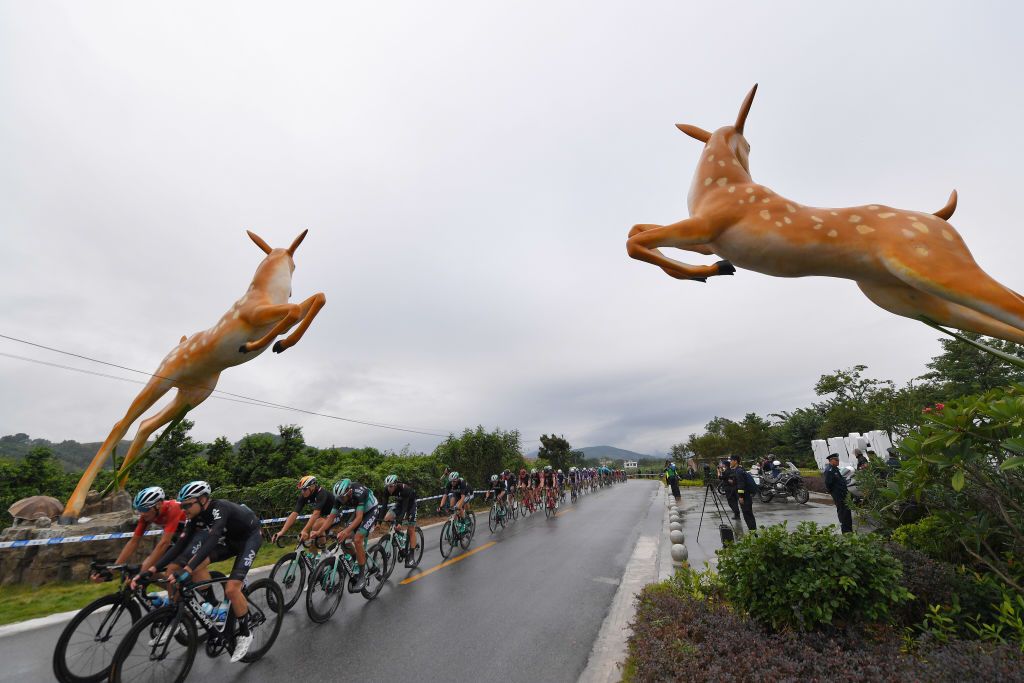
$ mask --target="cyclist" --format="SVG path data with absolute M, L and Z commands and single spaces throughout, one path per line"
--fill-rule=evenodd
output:
M 275 542 L 287 532 L 308 504 L 312 504 L 313 510 L 299 535 L 300 540 L 305 541 L 322 534 L 327 528 L 326 524 L 328 515 L 335 505 L 335 500 L 332 492 L 321 486 L 314 475 L 305 475 L 299 481 L 297 487 L 299 493 L 294 510 L 285 521 L 281 529 L 271 537 L 271 541 Z
M 381 510 L 387 510 L 390 498 L 393 494 L 397 499 L 395 510 L 388 510 L 384 517 L 385 522 L 397 521 L 397 529 L 402 530 L 404 519 L 404 528 L 409 540 L 409 552 L 405 559 L 405 566 L 409 568 L 416 549 L 418 540 L 415 531 L 417 519 L 417 494 L 415 490 L 410 484 L 399 482 L 397 475 L 391 474 L 384 478 L 384 488 L 380 502 Z
M 565 475 L 562 469 L 558 469 L 556 475 L 556 482 L 559 496 L 560 496 L 565 487 Z
M 508 503 L 512 501 L 516 492 L 516 475 L 506 468 L 501 475 L 502 480 L 505 486 L 506 498 L 506 502 Z
M 534 506 L 538 506 L 540 502 L 539 498 L 541 485 L 541 477 L 536 468 L 531 468 L 530 477 L 530 491 Z
M 132 508 L 140 514 L 134 533 L 124 547 L 114 563 L 119 565 L 127 562 L 137 549 L 146 529 L 150 524 L 155 524 L 163 528 L 163 532 L 157 544 L 139 566 L 144 567 L 150 566 L 164 554 L 184 527 L 185 519 L 184 514 L 179 503 L 174 500 L 166 500 L 166 495 L 162 488 L 154 486 L 146 488 L 138 492 L 133 501 Z M 93 570 L 89 577 L 91 581 L 97 583 L 110 579 Z
M 473 490 L 457 471 L 453 471 L 449 475 L 448 483 L 445 490 L 438 507 L 439 515 L 447 500 L 450 506 L 453 501 L 457 501 L 454 505 L 458 519 L 464 525 L 466 516 L 465 514 L 469 503 L 474 496 Z
M 501 515 L 505 515 L 505 502 L 507 491 L 506 480 L 498 474 L 493 474 L 490 479 L 490 487 L 485 496 L 485 502 L 493 495 L 500 506 L 499 508 Z
M 366 584 L 366 563 L 365 540 L 376 523 L 380 510 L 378 502 L 371 489 L 345 477 L 334 485 L 335 508 L 330 513 L 327 524 L 330 528 L 341 516 L 343 506 L 354 505 L 354 513 L 349 524 L 337 533 L 338 542 L 342 542 L 352 536 L 358 564 L 352 582 L 352 592 L 360 591 Z
M 554 495 L 554 506 L 557 510 L 558 505 L 556 485 L 556 478 L 552 467 L 550 465 L 545 466 L 542 478 L 542 486 L 547 496 Z
M 212 499 L 210 485 L 204 481 L 193 481 L 184 485 L 176 496 L 188 519 L 184 531 L 172 548 L 146 570 L 151 575 L 164 566 L 168 569 L 168 588 L 189 582 L 193 576 L 200 579 L 210 561 L 221 561 L 233 556 L 235 560 L 225 586 L 225 592 L 236 618 L 236 639 L 231 661 L 238 662 L 246 655 L 253 638 L 249 625 L 248 603 L 242 592 L 243 583 L 262 543 L 259 518 L 248 507 L 228 501 Z M 196 551 L 189 548 L 193 538 L 202 532 L 206 532 L 206 538 Z

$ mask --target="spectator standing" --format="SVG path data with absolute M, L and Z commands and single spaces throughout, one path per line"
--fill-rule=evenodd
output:
M 738 500 L 737 485 L 734 475 L 729 467 L 729 459 L 721 460 L 717 469 L 718 477 L 722 484 L 727 502 L 733 513 L 733 519 L 740 519 Z
M 673 497 L 679 499 L 681 495 L 678 483 L 679 479 L 675 463 L 666 460 L 665 464 L 664 477 L 671 488 Z
M 751 475 L 740 466 L 739 456 L 734 454 L 730 459 L 730 471 L 736 484 L 736 492 L 738 503 L 748 530 L 756 530 L 756 520 L 752 510 L 753 495 L 757 490 L 757 486 Z
M 853 532 L 852 513 L 847 503 L 848 487 L 845 479 L 838 466 L 839 454 L 833 453 L 827 457 L 828 465 L 825 470 L 824 477 L 825 487 L 832 497 L 835 503 L 842 533 L 844 534 Z

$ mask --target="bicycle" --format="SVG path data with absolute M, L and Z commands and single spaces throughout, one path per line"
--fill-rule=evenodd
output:
M 386 578 L 390 578 L 391 574 L 399 561 L 410 559 L 410 569 L 418 566 L 422 556 L 424 544 L 424 538 L 422 530 L 418 525 L 413 528 L 417 538 L 417 544 L 415 550 L 410 553 L 408 531 L 401 531 L 396 527 L 405 525 L 399 525 L 396 519 L 389 523 L 390 527 L 377 541 L 384 552 L 386 571 Z
M 440 551 L 443 558 L 448 558 L 456 545 L 460 545 L 464 551 L 469 548 L 475 531 L 475 515 L 472 510 L 467 510 L 465 520 L 458 520 L 456 511 L 452 513 L 442 527 L 440 542 Z
M 206 656 L 213 658 L 226 652 L 233 653 L 236 641 L 236 618 L 226 598 L 217 609 L 205 610 L 201 589 L 227 583 L 229 577 L 219 578 L 178 585 L 179 594 L 176 602 L 154 610 L 136 622 L 118 647 L 110 671 L 111 683 L 153 678 L 154 669 L 161 669 L 166 675 L 160 679 L 183 681 L 192 667 L 200 641 L 199 629 L 203 630 Z M 250 663 L 258 660 L 269 650 L 278 636 L 284 615 L 284 601 L 280 586 L 266 577 L 244 586 L 243 593 L 248 602 L 249 626 L 253 641 L 242 662 Z M 166 580 L 146 581 L 166 585 Z
M 506 520 L 509 516 L 506 508 L 506 504 L 496 499 L 492 504 L 488 516 L 488 524 L 490 532 L 494 533 L 498 527 L 504 528 L 506 525 Z
M 546 518 L 550 518 L 556 514 L 556 498 L 552 493 L 551 488 L 545 488 L 545 497 L 544 506 Z
M 271 571 L 269 578 L 279 585 L 283 593 L 285 604 L 285 611 L 290 610 L 297 602 L 307 584 L 307 578 L 311 576 L 319 557 L 306 549 L 310 545 L 305 541 L 299 540 L 293 552 L 284 555 L 276 562 Z M 276 542 L 280 544 L 282 539 L 278 538 Z
M 62 631 L 54 651 L 53 668 L 56 679 L 62 683 L 95 683 L 106 679 L 118 645 L 131 627 L 142 615 L 143 610 L 148 613 L 166 603 L 167 597 L 156 594 L 147 594 L 143 585 L 130 589 L 130 579 L 141 570 L 138 565 L 92 562 L 90 568 L 108 580 L 114 580 L 113 572 L 121 572 L 121 585 L 117 592 L 99 598 L 82 608 Z M 224 576 L 218 572 L 211 572 L 211 576 Z
M 579 497 L 579 487 L 577 483 L 570 483 L 570 502 L 574 504 L 576 503 Z
M 352 593 L 357 592 L 354 582 L 355 548 L 351 539 L 346 539 L 344 543 L 339 543 L 336 539 L 327 547 L 327 555 L 317 565 L 311 576 L 306 594 L 306 608 L 310 619 L 316 623 L 325 623 L 337 609 L 346 591 Z M 366 565 L 364 569 L 367 573 L 366 582 L 362 588 L 358 590 L 366 600 L 373 600 L 379 593 L 386 579 L 386 561 L 380 543 L 376 543 L 366 550 Z

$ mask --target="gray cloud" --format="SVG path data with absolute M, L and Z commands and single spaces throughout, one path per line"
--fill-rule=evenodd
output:
M 962 195 L 955 223 L 986 270 L 1013 287 L 1022 232 L 1008 222 L 1017 215 L 1016 161 L 1024 145 L 1011 127 L 1024 111 L 1021 90 L 1009 76 L 1021 61 L 1018 6 L 968 7 L 950 2 L 835 7 L 813 3 L 776 3 L 733 10 L 666 3 L 635 5 L 524 2 L 504 7 L 397 3 L 384 6 L 180 4 L 165 7 L 68 3 L 0 4 L 0 219 L 5 249 L 0 331 L 150 371 L 180 335 L 205 328 L 244 290 L 261 255 L 243 234 L 250 227 L 278 245 L 311 228 L 296 260 L 295 297 L 323 290 L 330 301 L 300 346 L 279 357 L 267 355 L 223 375 L 220 388 L 321 412 L 446 432 L 480 424 L 523 429 L 527 448 L 541 431 L 564 433 L 575 445 L 608 443 L 644 452 L 662 451 L 716 414 L 736 417 L 805 405 L 818 374 L 863 361 L 878 375 L 907 380 L 939 349 L 932 331 L 874 308 L 850 282 L 810 279 L 783 281 L 745 272 L 704 285 L 677 282 L 625 255 L 624 238 L 633 222 L 672 222 L 686 216 L 685 195 L 700 147 L 671 126 L 683 121 L 711 128 L 729 123 L 753 80 L 762 84 L 748 123 L 754 177 L 800 202 L 839 206 L 873 201 L 934 211 L 955 185 Z M 0 359 L 0 432 L 23 431 L 50 438 L 101 439 L 137 391 L 135 386 Z M 431 449 L 437 440 L 211 399 L 192 415 L 202 439 L 300 423 L 312 443 Z M 51 357 L 2 341 L 2 352 Z

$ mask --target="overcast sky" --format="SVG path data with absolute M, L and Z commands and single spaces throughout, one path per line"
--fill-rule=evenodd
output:
M 955 186 L 961 197 L 953 222 L 988 273 L 1020 291 L 1024 227 L 1020 217 L 1024 52 L 1020 3 L 661 3 L 543 2 L 152 3 L 0 2 L 0 333 L 152 372 L 182 335 L 211 327 L 245 290 L 262 255 L 243 232 L 252 228 L 274 246 L 286 246 L 305 227 L 310 233 L 296 255 L 293 301 L 323 290 L 329 301 L 300 344 L 283 355 L 266 354 L 222 374 L 219 389 L 324 413 L 445 433 L 477 425 L 521 430 L 528 450 L 542 432 L 561 432 L 576 446 L 607 444 L 659 454 L 718 415 L 736 418 L 808 405 L 820 374 L 863 362 L 874 376 L 908 380 L 939 350 L 935 331 L 874 307 L 849 280 L 776 279 L 746 271 L 703 284 L 677 281 L 625 254 L 626 233 L 635 222 L 671 223 L 687 216 L 686 195 L 701 145 L 673 128 L 678 121 L 712 129 L 732 123 L 750 85 L 761 84 L 746 126 L 754 179 L 799 202 L 825 207 L 880 203 L 913 210 L 937 211 Z M 137 393 L 139 386 L 0 357 L 0 434 L 21 432 L 54 440 L 101 441 Z M 191 413 L 197 438 L 231 437 L 298 423 L 311 443 L 430 451 L 440 439 L 212 399 Z M 127 373 L 0 339 L 0 352 L 130 377 Z M 689 263 L 717 260 L 679 251 Z

